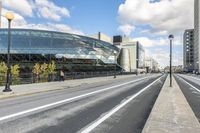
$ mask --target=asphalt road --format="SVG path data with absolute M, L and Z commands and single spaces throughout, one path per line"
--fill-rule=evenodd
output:
M 192 76 L 182 75 L 175 75 L 175 78 L 181 89 L 188 102 L 196 116 L 200 123 L 200 78 Z
M 100 82 L 97 84 L 86 84 L 78 87 L 57 91 L 38 94 L 8 99 L 0 101 L 0 133 L 22 133 L 26 132 L 37 133 L 73 133 L 78 132 L 85 133 L 89 132 L 100 133 L 140 133 L 148 117 L 163 84 L 167 76 L 155 75 L 142 76 L 120 80 L 105 82 Z

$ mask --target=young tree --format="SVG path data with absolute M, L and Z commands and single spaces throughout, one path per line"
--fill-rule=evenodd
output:
M 55 71 L 56 69 L 55 61 L 52 61 L 52 62 L 48 64 L 48 73 L 51 74 L 55 74 L 57 72 Z
M 13 77 L 18 77 L 19 75 L 20 69 L 19 71 L 20 67 L 17 63 L 16 65 L 11 66 L 11 73 Z
M 0 75 L 5 76 L 6 76 L 7 70 L 8 69 L 6 64 L 4 63 L 6 62 L 0 62 Z
M 48 64 L 44 63 L 42 64 L 41 65 L 40 70 L 41 68 L 41 73 L 42 77 L 46 80 L 48 76 Z
M 20 67 L 17 63 L 16 65 L 11 66 L 11 72 L 12 78 L 14 82 L 14 84 L 18 83 L 18 79 L 20 71 Z M 8 67 L 7 67 L 6 63 L 2 62 L 0 64 L 0 78 L 1 76 L 0 80 L 4 82 L 6 77 Z
M 4 62 L 0 62 L 0 85 L 3 85 L 4 84 L 7 71 L 7 67 L 5 63 Z
M 32 71 L 34 75 L 35 73 L 36 77 L 36 78 L 38 82 L 41 72 L 40 66 L 41 67 L 39 63 L 36 63 L 33 67 Z
M 56 69 L 55 61 L 52 61 L 52 62 L 48 64 L 48 68 L 47 69 L 49 77 L 49 80 L 52 81 L 53 75 L 54 74 L 57 72 L 55 71 Z
M 19 80 L 20 66 L 17 64 L 12 66 L 11 67 L 12 81 L 13 84 L 19 84 Z

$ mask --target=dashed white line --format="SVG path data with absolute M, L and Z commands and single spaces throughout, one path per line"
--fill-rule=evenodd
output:
M 143 78 L 128 82 L 121 84 L 106 88 L 99 90 L 84 94 L 70 98 L 63 100 L 48 104 L 34 108 L 23 111 L 9 115 L 1 117 L 0 116 L 0 121 L 2 121 L 12 118 L 20 116 L 26 114 L 36 111 L 44 109 L 58 105 L 65 103 L 70 102 L 74 100 L 76 100 L 89 96 L 100 93 L 106 91 L 111 90 L 111 89 L 126 85 L 132 83 L 137 82 L 142 80 L 147 79 L 151 77 L 153 76 L 151 76 L 149 77 L 147 77 Z
M 151 86 L 162 78 L 163 76 L 159 78 L 144 88 L 137 93 L 132 96 L 121 104 L 119 105 L 118 105 L 110 111 L 105 115 L 90 125 L 81 131 L 79 132 L 82 133 L 88 133 L 90 132 L 103 122 L 110 117 L 115 113 L 126 105 L 138 96 L 145 91 Z

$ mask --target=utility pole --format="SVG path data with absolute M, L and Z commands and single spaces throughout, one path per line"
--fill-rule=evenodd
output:
M 174 35 L 170 34 L 172 35 L 169 35 L 170 45 L 170 87 L 172 87 L 172 42 L 174 38 Z

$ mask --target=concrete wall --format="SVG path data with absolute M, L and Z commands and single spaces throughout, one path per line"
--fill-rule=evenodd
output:
M 130 72 L 131 71 L 130 58 L 130 54 L 129 49 L 125 48 L 123 48 L 122 47 L 121 52 L 120 56 L 121 54 L 120 61 L 120 65 L 126 72 Z
M 136 61 L 137 57 L 137 45 L 133 43 L 131 44 L 126 44 L 122 45 L 122 48 L 128 49 L 129 50 L 130 58 L 130 68 L 131 72 L 135 72 L 137 68 L 137 59 Z

